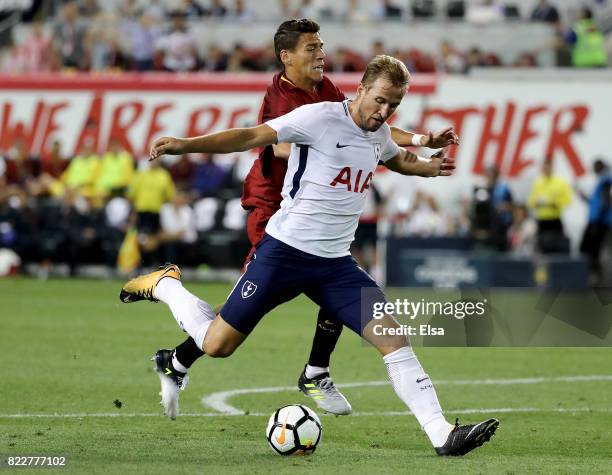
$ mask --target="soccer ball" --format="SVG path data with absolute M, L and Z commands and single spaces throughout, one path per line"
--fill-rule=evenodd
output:
M 269 443 L 272 448 L 277 454 L 284 455 L 304 455 L 313 453 L 321 440 L 322 428 L 320 421 L 316 413 L 309 408 L 302 405 L 288 405 L 280 408 L 273 413 L 269 420 L 266 431 L 266 436 Z

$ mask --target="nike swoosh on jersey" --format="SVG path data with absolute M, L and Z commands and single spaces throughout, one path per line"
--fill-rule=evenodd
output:
M 416 383 L 419 383 L 424 381 L 430 378 L 428 377 L 423 377 L 425 378 L 418 379 L 417 378 Z
M 341 145 L 340 142 L 337 142 L 336 147 L 339 148 L 344 148 L 350 146 L 350 144 L 347 144 Z

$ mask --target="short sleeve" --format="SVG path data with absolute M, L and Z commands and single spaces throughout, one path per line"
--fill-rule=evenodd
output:
M 322 117 L 325 113 L 320 104 L 309 104 L 297 108 L 287 114 L 265 122 L 269 126 L 277 132 L 277 139 L 278 143 L 294 143 L 310 145 L 314 144 L 323 134 L 325 130 L 325 125 L 327 121 Z
M 391 159 L 400 153 L 398 145 L 391 139 L 390 130 L 387 135 L 387 140 L 383 147 L 382 153 L 379 161 L 383 163 Z M 384 125 L 388 128 L 387 124 Z

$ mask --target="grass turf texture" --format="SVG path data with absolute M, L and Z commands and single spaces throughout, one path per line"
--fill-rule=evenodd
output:
M 117 300 L 121 282 L 13 279 L 0 281 L 0 339 L 3 352 L 3 383 L 0 388 L 0 455 L 68 454 L 68 473 L 160 473 L 166 471 L 182 473 L 330 473 L 338 471 L 360 473 L 476 473 L 569 473 L 612 472 L 612 381 L 550 382 L 526 385 L 439 385 L 436 390 L 449 419 L 456 417 L 452 410 L 487 408 L 538 408 L 544 412 L 459 414 L 461 421 L 475 421 L 496 415 L 502 422 L 498 433 L 490 443 L 461 459 L 437 458 L 413 417 L 381 415 L 353 417 L 322 417 L 324 437 L 316 453 L 309 457 L 279 457 L 268 448 L 264 433 L 267 416 L 180 417 L 173 422 L 160 415 L 158 379 L 148 358 L 159 348 L 172 346 L 184 339 L 165 305 L 142 302 L 126 305 Z M 203 359 L 192 368 L 190 385 L 181 396 L 181 413 L 212 413 L 199 399 L 212 392 L 250 387 L 293 386 L 307 357 L 314 328 L 316 309 L 307 299 L 299 299 L 276 310 L 266 318 L 234 356 L 225 360 Z M 553 349 L 459 348 L 419 348 L 416 353 L 433 380 L 545 377 L 612 374 L 612 349 L 564 348 Z M 374 349 L 364 347 L 350 331 L 344 332 L 332 361 L 336 382 L 379 381 L 386 379 L 385 367 Z M 346 388 L 344 392 L 357 412 L 406 411 L 389 385 Z M 249 412 L 268 414 L 283 404 L 300 403 L 316 408 L 297 391 L 238 395 L 230 403 Z M 188 289 L 214 304 L 222 302 L 231 286 L 187 283 Z M 7 418 L 7 414 L 116 414 L 121 417 Z M 565 408 L 590 408 L 593 412 L 553 412 Z M 132 416 L 127 414 L 156 414 L 160 416 Z

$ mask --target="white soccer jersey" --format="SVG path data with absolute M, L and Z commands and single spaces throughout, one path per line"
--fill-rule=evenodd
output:
M 293 247 L 316 256 L 334 258 L 348 255 L 365 201 L 365 197 L 379 161 L 385 162 L 399 153 L 399 147 L 391 140 L 389 126 L 385 123 L 375 132 L 367 132 L 358 127 L 349 114 L 348 102 L 324 102 L 302 106 L 285 115 L 265 123 L 277 131 L 278 143 L 291 142 L 292 146 L 282 192 L 281 208 L 273 215 L 266 227 L 266 232 L 273 237 Z

